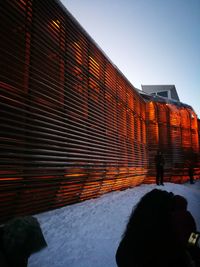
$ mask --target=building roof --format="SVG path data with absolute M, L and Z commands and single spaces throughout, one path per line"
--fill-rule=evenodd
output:
M 142 85 L 142 91 L 143 91 L 151 95 L 156 95 L 173 100 L 179 101 L 180 103 L 180 100 L 177 92 L 176 89 L 175 85 Z
M 169 104 L 173 104 L 179 107 L 183 107 L 191 109 L 193 111 L 194 111 L 192 107 L 189 105 L 185 103 L 181 102 L 179 101 L 181 100 L 172 99 L 174 98 L 169 98 L 161 96 L 158 94 L 152 93 L 148 93 L 143 90 L 138 89 L 136 88 L 138 92 L 146 102 L 152 101 L 155 102 L 165 103 Z

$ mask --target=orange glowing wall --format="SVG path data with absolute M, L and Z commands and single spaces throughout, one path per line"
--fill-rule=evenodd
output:
M 199 145 L 200 143 L 200 119 L 197 120 L 198 133 Z M 200 144 L 199 146 L 199 154 L 200 152 Z
M 145 102 L 135 89 L 112 63 L 108 59 L 88 35 L 58 1 L 38 0 L 8 0 L 1 1 L 0 8 L 1 37 L 0 48 L 1 61 L 0 84 L 1 125 L 0 130 L 1 154 L 0 173 L 0 205 L 1 220 L 5 220 L 13 216 L 36 213 L 99 196 L 104 193 L 137 185 L 143 182 L 147 170 L 146 125 Z
M 192 163 L 194 167 L 196 175 L 199 173 L 199 143 L 198 128 L 197 117 L 193 110 L 190 107 L 183 104 L 179 105 L 168 103 L 163 100 L 161 102 L 157 101 L 148 101 L 146 106 L 147 112 L 147 132 L 148 154 L 149 163 L 148 172 L 145 182 L 149 183 L 155 181 L 155 164 L 154 160 L 157 150 L 160 149 L 164 154 L 166 163 L 165 166 L 165 180 L 173 182 L 183 182 L 188 180 L 188 166 Z

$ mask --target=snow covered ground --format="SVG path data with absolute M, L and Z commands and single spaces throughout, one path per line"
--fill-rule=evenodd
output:
M 170 183 L 165 183 L 165 186 L 160 187 L 153 185 L 141 185 L 134 188 L 123 191 L 113 192 L 105 195 L 97 199 L 94 199 L 55 210 L 37 215 L 39 221 L 48 245 L 44 250 L 31 256 L 28 267 L 116 267 L 115 258 L 115 253 L 125 227 L 132 209 L 143 195 L 154 188 L 158 188 L 182 195 L 188 200 L 188 208 L 193 215 L 196 221 L 198 230 L 200 230 L 200 179 L 195 184 L 191 185 L 187 183 L 182 185 Z

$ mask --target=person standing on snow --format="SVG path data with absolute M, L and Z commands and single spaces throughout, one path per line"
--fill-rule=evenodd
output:
M 164 185 L 163 180 L 164 174 L 164 170 L 165 160 L 163 155 L 161 151 L 158 150 L 156 155 L 155 157 L 156 173 L 156 184 L 159 185 Z

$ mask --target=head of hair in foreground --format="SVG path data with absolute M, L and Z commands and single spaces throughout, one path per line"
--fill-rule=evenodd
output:
M 133 210 L 131 214 L 125 231 L 116 253 L 116 260 L 118 267 L 145 267 L 149 266 L 160 267 L 189 267 L 200 266 L 198 262 L 200 255 L 198 259 L 194 258 L 196 254 L 199 254 L 199 250 L 191 253 L 187 246 L 189 237 L 192 232 L 196 231 L 196 225 L 194 219 L 189 211 L 187 211 L 187 200 L 183 197 L 179 195 L 175 195 L 171 192 L 157 189 L 153 189 L 153 190 L 144 195 Z
M 47 244 L 42 232 L 42 230 L 38 221 L 35 217 L 30 216 L 20 217 L 14 218 L 9 221 L 0 227 L 0 267 L 28 267 L 28 260 L 31 254 L 39 251 L 47 246 Z

